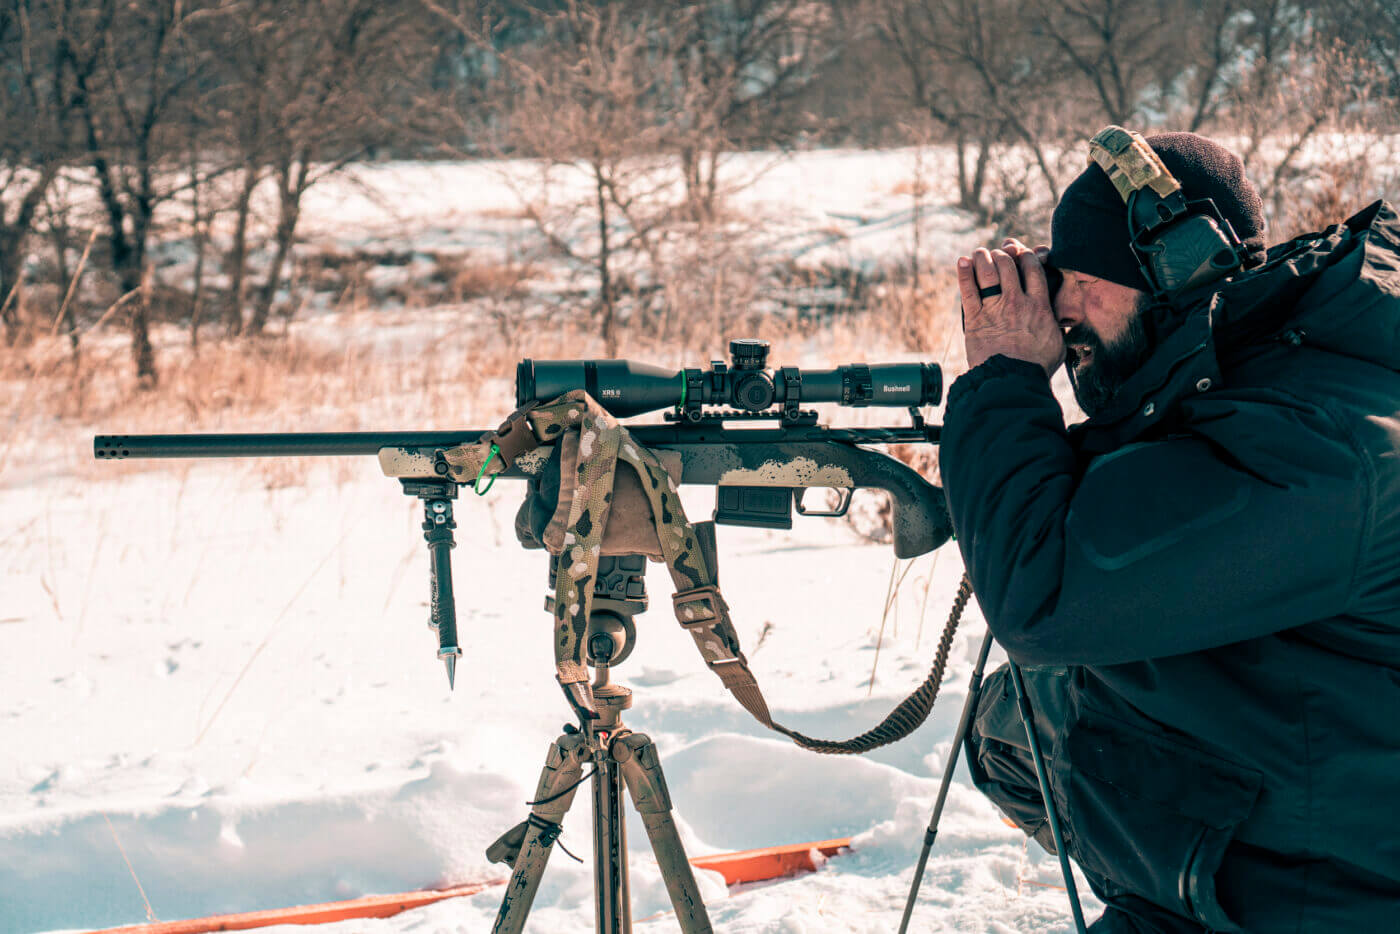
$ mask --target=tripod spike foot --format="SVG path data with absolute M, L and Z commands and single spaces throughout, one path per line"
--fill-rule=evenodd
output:
M 455 670 L 457 659 L 461 654 L 460 649 L 453 648 L 451 649 L 445 649 L 439 652 L 439 656 L 445 664 L 447 675 L 449 682 L 449 691 L 455 690 Z

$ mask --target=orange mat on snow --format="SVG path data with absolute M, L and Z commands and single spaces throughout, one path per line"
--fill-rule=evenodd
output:
M 850 837 L 816 842 L 773 847 L 692 858 L 690 862 L 697 867 L 720 872 L 728 885 L 776 878 L 798 872 L 814 870 L 817 866 L 812 853 L 819 853 L 824 857 L 833 856 L 850 847 Z
M 475 894 L 505 881 L 501 879 L 447 889 L 368 897 L 339 902 L 260 911 L 180 921 L 161 922 L 101 930 L 93 934 L 206 934 L 210 932 L 246 930 L 282 924 L 316 924 L 366 918 L 384 918 L 450 898 Z M 829 858 L 850 846 L 850 838 L 838 839 L 712 855 L 691 859 L 696 867 L 720 872 L 727 884 L 767 880 L 816 868 L 815 852 Z

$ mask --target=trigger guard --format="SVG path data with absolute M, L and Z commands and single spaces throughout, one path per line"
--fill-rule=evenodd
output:
M 804 488 L 794 488 L 793 493 L 793 499 L 795 510 L 800 516 L 829 518 L 833 517 L 841 517 L 847 514 L 853 494 L 853 488 L 833 487 L 827 487 L 827 489 L 835 489 L 840 495 L 840 499 L 836 507 L 829 511 L 809 511 L 804 509 L 802 500 Z

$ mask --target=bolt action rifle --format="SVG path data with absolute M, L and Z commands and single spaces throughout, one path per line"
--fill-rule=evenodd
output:
M 940 402 L 943 378 L 937 364 L 856 364 L 823 370 L 765 369 L 768 346 L 764 341 L 731 341 L 731 365 L 715 360 L 709 369 L 670 370 L 625 360 L 523 360 L 516 369 L 516 396 L 522 411 L 581 388 L 610 415 L 623 419 L 666 408 L 664 423 L 626 426 L 632 440 L 678 465 L 679 483 L 717 488 L 713 523 L 790 530 L 793 515 L 831 517 L 845 515 L 855 488 L 884 489 L 892 499 L 893 548 L 897 557 L 910 558 L 938 548 L 952 531 L 942 492 L 903 462 L 863 445 L 938 443 L 939 427 L 926 424 L 918 409 Z M 538 482 L 549 473 L 554 444 L 533 444 L 517 418 L 495 430 L 319 433 L 98 435 L 93 440 L 97 459 L 376 455 L 385 474 L 401 481 L 403 492 L 424 502 L 423 527 L 430 554 L 431 620 L 451 685 L 460 652 L 449 551 L 455 546 L 453 504 L 462 485 L 484 494 L 496 477 Z M 801 408 L 809 403 L 907 407 L 913 420 L 908 427 L 832 428 L 818 424 L 817 412 Z M 450 460 L 451 452 L 489 444 L 496 453 L 474 476 L 466 476 Z M 807 489 L 835 489 L 838 502 L 823 510 L 804 505 Z
M 632 706 L 631 690 L 609 679 L 609 670 L 630 654 L 637 633 L 631 617 L 645 609 L 644 557 L 665 562 L 677 588 L 673 603 L 678 622 L 691 633 L 707 665 L 755 719 L 811 750 L 835 754 L 862 753 L 902 738 L 926 720 L 936 695 L 959 617 L 970 592 L 965 581 L 927 680 L 879 725 L 848 741 L 816 740 L 774 722 L 745 658 L 718 584 L 715 524 L 790 529 L 793 515 L 842 516 L 856 488 L 884 489 L 891 497 L 895 556 L 908 559 L 937 548 L 952 536 L 943 493 L 910 466 L 867 445 L 938 443 L 940 427 L 926 423 L 919 409 L 942 399 L 942 373 L 935 364 L 855 364 L 826 370 L 766 369 L 768 344 L 741 339 L 730 343 L 731 362 L 713 361 L 709 368 L 673 370 L 622 360 L 524 360 L 516 370 L 517 410 L 497 430 L 96 436 L 93 449 L 98 459 L 376 455 L 385 474 L 399 480 L 405 493 L 422 501 L 431 580 L 430 624 L 451 685 L 460 655 L 450 554 L 455 545 L 453 503 L 463 485 L 483 495 L 499 477 L 528 480 L 530 492 L 515 523 L 522 545 L 549 549 L 558 680 L 579 719 L 552 746 L 527 818 L 488 848 L 488 858 L 514 867 L 494 930 L 501 934 L 521 932 L 563 817 L 592 764 L 597 929 L 611 933 L 631 930 L 621 799 L 624 784 L 642 818 L 684 933 L 707 934 L 711 928 L 671 815 L 670 801 L 654 743 L 622 725 L 620 712 Z M 840 429 L 819 425 L 813 403 L 908 408 L 908 426 Z M 711 521 L 690 524 L 682 509 L 676 484 L 714 486 L 717 500 Z M 823 488 L 838 492 L 834 507 L 807 509 L 805 492 Z M 621 420 L 664 409 L 663 423 L 622 425 Z

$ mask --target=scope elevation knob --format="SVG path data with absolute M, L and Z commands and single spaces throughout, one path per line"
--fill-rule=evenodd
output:
M 733 368 L 737 370 L 761 370 L 765 368 L 769 347 L 769 342 L 763 340 L 753 339 L 735 339 L 730 342 L 730 351 Z

